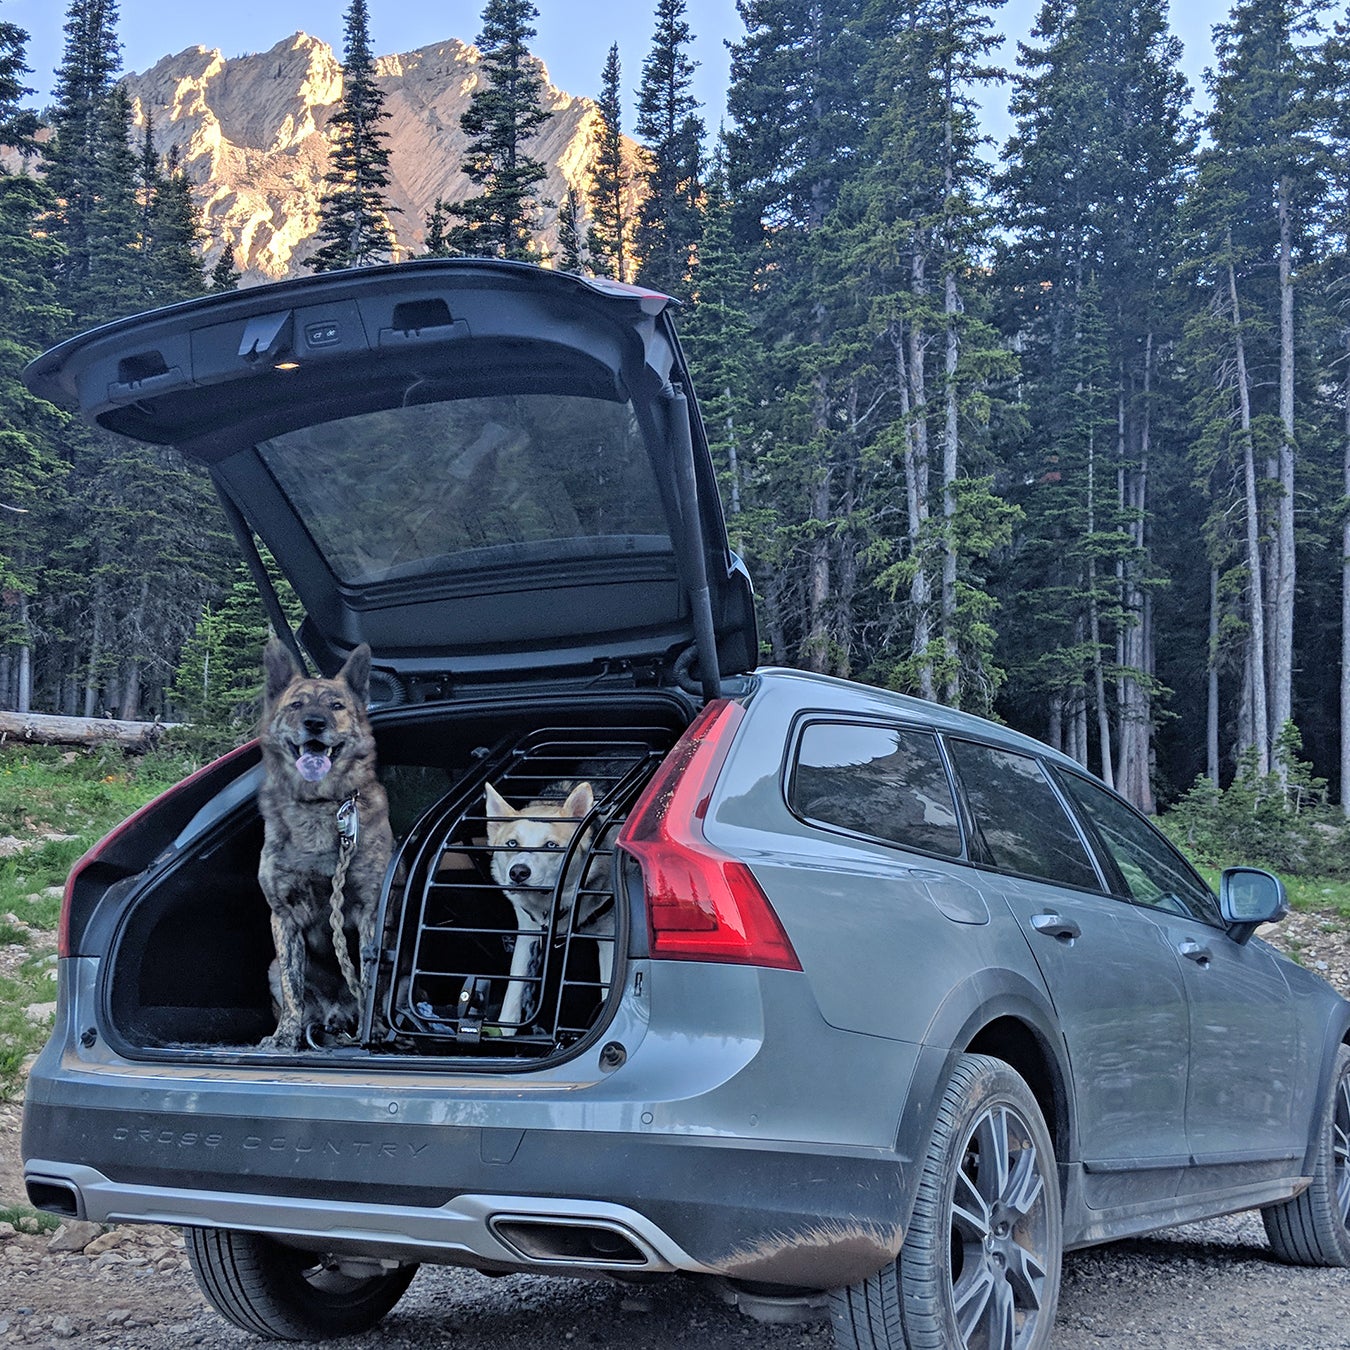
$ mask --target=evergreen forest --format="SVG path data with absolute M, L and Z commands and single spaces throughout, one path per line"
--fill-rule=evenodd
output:
M 711 129 L 691 93 L 691 34 L 683 0 L 654 0 L 651 49 L 639 58 L 612 49 L 590 92 L 599 110 L 587 181 L 560 202 L 542 202 L 531 144 L 545 121 L 529 0 L 486 0 L 477 37 L 484 72 L 464 115 L 473 197 L 436 203 L 426 219 L 427 252 L 518 258 L 657 288 L 681 300 L 680 326 L 721 480 L 731 539 L 757 583 L 763 660 L 846 676 L 1000 718 L 1076 757 L 1147 813 L 1238 780 L 1327 796 L 1350 815 L 1350 15 L 1318 0 L 1237 0 L 1217 36 L 1203 116 L 1183 75 L 1165 0 L 1045 0 L 1011 71 L 994 68 L 999 10 L 985 0 L 739 0 L 725 122 Z M 172 453 L 107 437 L 26 393 L 18 373 L 42 348 L 93 324 L 240 282 L 232 256 L 204 234 L 192 183 L 149 126 L 133 127 L 120 73 L 116 0 L 68 0 L 64 54 L 51 107 L 34 108 L 22 33 L 0 6 L 0 276 L 0 708 L 183 721 L 240 735 L 253 715 L 265 621 L 207 480 Z M 349 0 L 344 81 L 312 270 L 387 261 L 395 246 L 367 0 Z M 1010 100 L 1014 128 L 1003 145 L 984 138 L 980 108 Z M 537 243 L 545 214 L 556 213 L 558 249 Z M 621 125 L 627 87 L 637 91 L 635 126 Z

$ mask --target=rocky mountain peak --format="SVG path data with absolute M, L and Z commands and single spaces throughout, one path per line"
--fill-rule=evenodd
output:
M 299 31 L 264 52 L 226 58 L 217 50 L 193 46 L 125 79 L 138 129 L 150 118 L 161 153 L 176 145 L 185 170 L 199 186 L 210 263 L 228 246 L 247 282 L 278 279 L 301 272 L 318 226 L 318 209 L 329 161 L 329 124 L 342 93 L 342 64 L 330 45 Z M 479 78 L 479 52 L 469 44 L 450 39 L 414 51 L 377 58 L 377 79 L 384 94 L 390 161 L 390 202 L 397 209 L 391 221 L 402 258 L 422 252 L 425 217 L 438 197 L 453 202 L 473 194 L 474 186 L 459 169 L 468 147 L 458 121 Z M 539 192 L 543 201 L 541 243 L 551 250 L 557 244 L 557 207 L 571 185 L 584 192 L 588 183 L 595 104 L 553 87 L 541 62 L 547 108 L 555 114 L 528 148 L 550 171 Z

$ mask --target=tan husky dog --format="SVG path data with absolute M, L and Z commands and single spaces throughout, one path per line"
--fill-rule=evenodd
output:
M 603 887 L 610 873 L 607 858 L 588 863 L 577 857 L 560 890 L 558 886 L 570 842 L 594 807 L 594 793 L 589 781 L 574 785 L 564 799 L 542 798 L 517 811 L 488 783 L 485 793 L 487 839 L 491 852 L 490 871 L 515 910 L 518 928 L 507 991 L 500 1014 L 502 1035 L 512 1035 L 528 1026 L 537 1012 L 545 948 L 556 893 L 558 933 L 587 929 L 589 934 L 613 934 L 613 917 L 603 895 L 582 895 L 578 912 L 572 919 L 583 883 L 588 887 Z M 599 941 L 601 993 L 608 990 L 613 967 L 612 942 Z

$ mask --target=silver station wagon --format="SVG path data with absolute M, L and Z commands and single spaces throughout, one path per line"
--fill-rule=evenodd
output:
M 924 702 L 787 669 L 758 669 L 751 583 L 728 545 L 709 452 L 665 296 L 520 265 L 462 258 L 329 274 L 189 302 L 106 326 L 57 347 L 28 368 L 28 386 L 114 433 L 176 448 L 208 472 L 281 637 L 328 675 L 363 641 L 372 648 L 371 711 L 396 840 L 373 942 L 361 953 L 362 1017 L 353 1035 L 272 1049 L 269 910 L 258 887 L 260 750 L 253 742 L 195 774 L 129 820 L 81 861 L 69 880 L 61 929 L 58 1021 L 28 1083 L 23 1142 L 27 1191 L 38 1208 L 77 1219 L 182 1224 L 203 1293 L 226 1318 L 262 1336 L 303 1339 L 367 1329 L 391 1310 L 421 1262 L 624 1281 L 676 1273 L 715 1280 L 752 1315 L 831 1316 L 839 1348 L 1046 1347 L 1052 1333 L 1063 1250 L 1258 1206 L 1277 1255 L 1302 1264 L 1350 1264 L 1350 1004 L 1253 935 L 1286 908 L 1280 882 L 1251 868 L 1226 871 L 1217 895 L 1146 820 L 1071 761 L 1008 729 Z M 501 883 L 488 787 L 519 817 L 584 780 L 590 813 L 557 841 L 544 933 L 524 936 Z M 299 633 L 288 628 L 264 548 L 304 605 Z M 527 972 L 512 959 L 521 940 L 538 944 Z

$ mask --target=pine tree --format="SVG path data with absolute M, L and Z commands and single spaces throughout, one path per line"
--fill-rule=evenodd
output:
M 120 63 L 120 45 L 116 36 L 117 0 L 71 0 L 65 27 L 66 43 L 58 76 L 51 138 L 44 149 L 45 175 L 58 205 L 53 214 L 53 235 L 62 247 L 58 277 L 61 296 L 79 326 L 100 322 L 125 311 L 128 297 L 138 294 L 137 262 L 138 210 L 135 198 L 138 161 L 130 145 L 130 108 L 125 91 L 113 82 Z
M 867 300 L 856 331 L 885 375 L 887 417 L 863 465 L 870 479 L 859 525 L 874 535 L 874 584 L 891 602 L 877 617 L 893 630 L 873 676 L 924 697 L 988 710 L 1002 678 L 990 651 L 988 556 L 1008 533 L 1008 514 L 990 493 L 985 429 L 995 388 L 1016 366 L 988 323 L 983 261 L 992 250 L 993 223 L 983 206 L 989 171 L 981 153 L 974 97 L 994 76 L 987 59 L 993 40 L 984 4 L 935 3 L 872 13 L 865 27 L 871 119 L 857 174 L 845 188 L 837 214 L 844 282 Z M 871 526 L 903 514 L 905 530 Z
M 1228 23 L 1216 29 L 1216 65 L 1211 81 L 1213 108 L 1207 120 L 1210 142 L 1203 152 L 1189 211 L 1191 249 L 1209 307 L 1191 323 L 1192 357 L 1210 376 L 1196 404 L 1198 444 L 1210 472 L 1227 462 L 1239 509 L 1230 514 L 1225 490 L 1214 499 L 1214 512 L 1240 524 L 1246 578 L 1241 706 L 1238 711 L 1237 750 L 1255 747 L 1258 771 L 1279 770 L 1275 747 L 1293 712 L 1296 559 L 1295 546 L 1297 339 L 1295 328 L 1296 262 L 1312 248 L 1308 230 L 1320 207 L 1325 182 L 1315 100 L 1309 97 L 1312 53 L 1306 44 L 1320 0 L 1239 0 Z
M 396 246 L 388 219 L 392 209 L 386 196 L 389 183 L 387 134 L 379 125 L 388 117 L 376 79 L 366 0 L 351 0 L 346 14 L 342 98 L 332 121 L 335 134 L 325 192 L 320 201 L 319 247 L 306 262 L 316 272 L 369 265 L 390 260 Z
M 697 234 L 704 125 L 690 88 L 696 64 L 685 53 L 692 36 L 685 18 L 686 0 L 658 0 L 655 32 L 638 91 L 636 131 L 642 139 L 641 157 L 644 192 L 635 231 L 635 250 L 639 258 L 638 279 L 645 285 L 675 294 L 684 292 Z
M 576 187 L 569 185 L 565 198 L 560 207 L 558 224 L 559 240 L 558 265 L 561 271 L 579 274 L 585 269 L 582 240 L 582 202 L 580 193 Z
M 431 210 L 425 217 L 425 256 L 439 257 L 452 256 L 452 251 L 448 240 L 449 222 L 449 208 L 443 198 L 437 197 Z
M 692 305 L 680 331 L 699 396 L 708 441 L 718 472 L 732 546 L 738 553 L 766 557 L 772 543 L 754 499 L 752 430 L 758 390 L 761 386 L 764 356 L 754 321 L 754 267 L 734 237 L 731 202 L 727 191 L 724 146 L 720 138 L 706 181 L 696 265 L 691 277 Z
M 206 287 L 201 253 L 202 235 L 199 210 L 193 197 L 192 185 L 180 163 L 178 147 L 174 145 L 162 162 L 155 146 L 151 121 L 146 119 L 141 160 L 141 222 L 138 247 L 143 290 L 142 304 L 148 308 L 200 295 Z
M 241 274 L 236 265 L 232 248 L 226 244 L 222 246 L 220 254 L 210 274 L 208 289 L 212 292 L 228 291 L 236 289 L 241 278 Z
M 1182 454 L 1180 440 L 1159 444 L 1166 357 L 1180 330 L 1179 304 L 1170 280 L 1178 259 L 1178 210 L 1195 138 L 1186 118 L 1179 43 L 1168 34 L 1164 0 L 1085 0 L 1077 5 L 1044 4 L 1023 59 L 1012 105 L 1018 127 L 1004 152 L 1006 221 L 1016 237 L 999 262 L 1009 303 L 1008 328 L 1020 343 L 1029 417 L 1014 467 L 1029 525 L 1005 582 L 1012 620 L 1005 640 L 1020 679 L 1020 717 L 1035 726 L 1030 700 L 1042 701 L 1044 735 L 1088 763 L 1090 724 L 1095 723 L 1094 759 L 1140 807 L 1151 808 L 1151 746 L 1156 724 L 1149 483 L 1158 477 L 1161 459 Z M 1081 406 L 1088 393 L 1110 407 L 1094 424 L 1089 457 Z M 1085 368 L 1096 372 L 1091 391 L 1081 385 Z M 1104 358 L 1091 357 L 1091 343 L 1105 342 Z
M 602 84 L 591 141 L 593 154 L 592 180 L 587 194 L 591 219 L 587 237 L 587 246 L 595 273 L 625 282 L 630 279 L 632 222 L 629 212 L 629 201 L 632 189 L 623 149 L 622 122 L 621 70 L 617 44 L 611 44 L 602 75 Z
M 40 226 L 41 217 L 51 208 L 50 193 L 40 178 L 0 170 L 0 598 L 0 649 L 13 667 L 13 707 L 26 712 L 32 704 L 33 653 L 39 629 L 36 600 L 40 590 L 46 543 L 63 490 L 65 467 L 53 445 L 65 419 L 54 408 L 29 394 L 18 378 L 18 371 L 64 329 L 68 318 L 57 305 L 52 281 L 57 247 Z M 32 91 L 24 85 L 27 34 L 15 25 L 0 22 L 0 138 L 29 158 L 37 153 L 32 137 L 36 121 L 18 105 Z
M 543 105 L 544 83 L 541 68 L 527 48 L 538 9 L 528 0 L 486 0 L 478 38 L 481 77 L 461 118 L 461 127 L 471 139 L 462 170 L 483 192 L 445 209 L 462 222 L 445 232 L 444 247 L 448 253 L 515 259 L 538 258 L 534 237 L 538 229 L 535 192 L 546 175 L 545 166 L 525 151 L 551 114 Z
M 1324 386 L 1335 391 L 1326 428 L 1328 441 L 1339 445 L 1339 485 L 1343 501 L 1350 502 L 1350 8 L 1321 43 L 1316 71 L 1317 108 L 1327 149 L 1325 214 L 1322 223 L 1326 259 L 1320 280 L 1321 308 L 1325 316 L 1322 365 Z M 1350 512 L 1341 512 L 1340 522 L 1332 521 L 1328 534 L 1339 541 L 1340 564 L 1338 577 L 1341 658 L 1337 693 L 1339 745 L 1339 799 L 1342 812 L 1350 817 Z
M 857 539 L 848 527 L 857 488 L 856 455 L 860 430 L 854 411 L 869 407 L 863 384 L 872 377 L 857 359 L 848 331 L 857 315 L 845 264 L 822 233 L 852 172 L 866 131 L 865 44 L 857 31 L 865 6 L 863 0 L 748 0 L 740 6 L 748 35 L 733 47 L 728 107 L 734 122 L 725 135 L 729 203 L 736 244 L 755 259 L 758 328 L 767 357 L 753 431 L 760 506 L 769 513 L 761 533 L 772 551 L 751 563 L 760 585 L 764 627 L 772 659 L 842 673 L 852 670 Z

